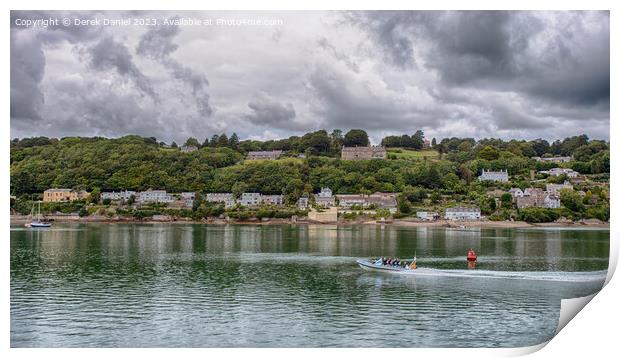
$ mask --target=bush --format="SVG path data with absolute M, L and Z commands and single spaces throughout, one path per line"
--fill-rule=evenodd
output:
M 521 210 L 519 214 L 519 219 L 531 223 L 537 223 L 552 222 L 558 219 L 560 216 L 559 212 L 551 209 L 533 207 Z
M 89 211 L 87 210 L 83 207 L 79 210 L 78 214 L 80 217 L 84 217 L 89 215 Z
M 609 206 L 605 206 L 603 207 L 592 207 L 587 209 L 585 215 L 586 218 L 594 218 L 605 222 L 609 221 L 610 215 L 610 210 Z

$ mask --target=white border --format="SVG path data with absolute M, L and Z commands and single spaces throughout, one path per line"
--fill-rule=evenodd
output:
M 549 10 L 596 9 L 611 9 L 611 63 L 615 63 L 613 54 L 619 50 L 613 40 L 617 38 L 617 27 L 614 21 L 613 1 L 590 0 L 586 1 L 541 1 L 531 0 L 494 2 L 474 0 L 463 2 L 439 0 L 420 2 L 385 0 L 379 2 L 367 0 L 350 1 L 318 0 L 304 3 L 280 0 L 265 0 L 260 2 L 248 0 L 229 0 L 222 2 L 204 2 L 177 0 L 173 2 L 131 1 L 110 0 L 97 2 L 85 2 L 73 0 L 59 0 L 52 2 L 23 0 L 10 6 L 3 2 L 5 8 L 3 33 L 4 53 L 2 63 L 6 79 L 10 79 L 9 38 L 10 9 L 51 9 L 128 10 L 141 9 L 164 10 L 172 9 L 181 10 L 211 9 L 216 10 L 293 10 L 354 9 L 416 9 L 420 10 L 465 9 Z M 265 353 L 272 357 L 311 356 L 322 355 L 335 356 L 350 355 L 374 357 L 386 355 L 416 355 L 450 357 L 456 355 L 493 356 L 510 356 L 526 354 L 536 351 L 546 345 L 514 349 L 400 349 L 396 350 L 374 349 L 260 349 L 226 350 L 182 349 L 176 350 L 148 349 L 137 351 L 130 349 L 49 349 L 43 350 L 9 349 L 10 343 L 9 265 L 10 260 L 8 235 L 5 234 L 2 255 L 2 289 L 6 300 L 0 316 L 5 334 L 1 337 L 5 353 L 19 356 L 41 355 L 52 356 L 84 356 L 106 357 L 111 354 L 124 356 L 138 353 L 153 356 L 175 354 L 202 356 L 206 354 L 222 356 L 239 355 L 261 355 Z M 535 354 L 540 357 L 557 356 L 607 356 L 618 347 L 616 330 L 619 296 L 618 279 L 610 281 L 617 264 L 618 250 L 615 220 L 612 220 L 611 231 L 610 265 L 609 284 L 543 349 Z M 5 80 L 2 107 L 7 116 L 2 125 L 4 152 L 1 158 L 3 168 L 9 168 L 10 114 L 10 84 Z M 9 199 L 9 174 L 8 169 L 2 177 L 2 198 Z M 9 226 L 9 205 L 4 205 L 5 214 L 1 219 L 6 234 Z M 612 143 L 612 171 L 618 166 L 618 156 L 616 146 Z M 618 75 L 611 69 L 611 87 L 612 99 Z M 610 140 L 615 142 L 617 125 L 610 121 Z M 611 215 L 614 219 L 618 211 L 616 207 L 617 197 L 612 195 Z M 612 174 L 610 186 L 618 187 L 618 180 Z

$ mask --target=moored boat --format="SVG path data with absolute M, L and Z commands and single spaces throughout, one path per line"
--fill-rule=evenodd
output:
M 38 204 L 38 209 L 36 217 L 34 215 L 34 204 L 31 213 L 31 220 L 30 222 L 25 224 L 26 227 L 31 228 L 47 228 L 51 227 L 51 223 L 43 221 L 40 212 L 40 201 Z

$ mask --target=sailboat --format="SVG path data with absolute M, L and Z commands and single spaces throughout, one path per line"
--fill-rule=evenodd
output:
M 38 202 L 38 209 L 36 217 L 34 215 L 34 203 L 30 215 L 31 219 L 30 223 L 26 223 L 25 225 L 26 227 L 35 228 L 47 228 L 51 227 L 51 223 L 42 221 L 42 219 L 40 211 L 40 202 Z

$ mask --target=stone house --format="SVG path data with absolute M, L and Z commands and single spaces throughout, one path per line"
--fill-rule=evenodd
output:
M 381 146 L 375 146 L 345 147 L 343 146 L 341 153 L 341 160 L 358 160 L 381 159 L 387 159 L 387 153 L 385 148 Z
M 249 151 L 246 158 L 248 160 L 274 160 L 278 158 L 282 155 L 283 151 L 281 150 L 274 150 L 272 151 Z

